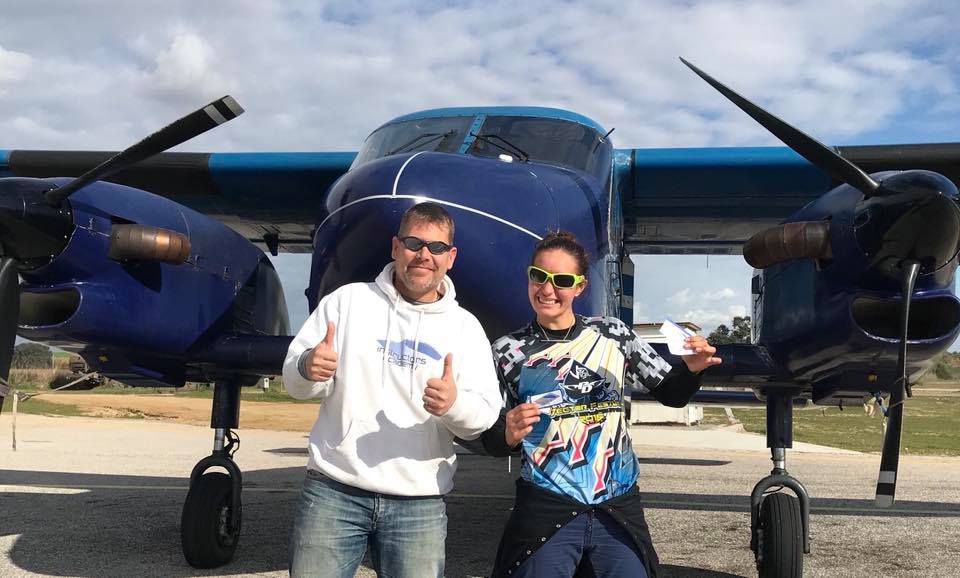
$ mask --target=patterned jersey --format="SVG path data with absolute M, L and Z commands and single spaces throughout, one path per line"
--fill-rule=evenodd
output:
M 624 387 L 646 392 L 658 386 L 670 371 L 671 366 L 619 319 L 606 317 L 589 318 L 579 316 L 567 338 L 546 331 L 534 322 L 495 341 L 492 347 L 501 384 L 508 408 L 524 402 L 534 402 L 541 406 L 541 418 L 522 442 L 522 477 L 528 482 L 587 504 L 595 504 L 625 493 L 637 480 L 638 466 L 624 417 Z

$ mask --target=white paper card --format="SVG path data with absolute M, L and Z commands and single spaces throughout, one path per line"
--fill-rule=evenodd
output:
M 540 413 L 550 415 L 550 407 L 563 403 L 563 395 L 558 391 L 552 391 L 550 392 L 528 396 L 526 401 L 529 403 L 537 403 L 540 407 Z
M 684 349 L 684 339 L 694 333 L 668 319 L 661 325 L 659 332 L 666 337 L 668 348 L 671 354 L 681 356 L 695 354 L 694 350 Z

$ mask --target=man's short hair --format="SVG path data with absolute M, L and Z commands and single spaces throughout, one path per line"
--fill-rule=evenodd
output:
M 404 236 L 409 226 L 411 221 L 433 224 L 439 227 L 446 227 L 449 231 L 449 243 L 453 244 L 454 234 L 454 223 L 450 215 L 442 205 L 434 202 L 422 202 L 411 207 L 405 211 L 401 219 L 398 236 Z

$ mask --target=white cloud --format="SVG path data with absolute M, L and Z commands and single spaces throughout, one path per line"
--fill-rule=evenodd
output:
M 63 138 L 63 133 L 52 127 L 37 121 L 31 118 L 19 116 L 15 116 L 9 120 L 9 126 L 18 131 L 27 132 L 43 138 L 54 140 Z
M 210 46 L 195 32 L 177 32 L 172 39 L 169 46 L 155 57 L 155 65 L 151 71 L 144 75 L 144 88 L 149 92 L 153 92 L 159 96 L 170 94 L 195 99 L 197 106 L 228 91 L 229 84 L 221 75 L 216 64 L 216 58 Z
M 678 321 L 691 321 L 703 327 L 721 324 L 730 324 L 732 319 L 726 311 L 720 310 L 696 309 L 686 310 L 682 315 L 675 318 Z
M 745 306 L 741 305 L 732 305 L 727 308 L 727 312 L 731 320 L 735 317 L 742 317 L 747 315 L 747 310 Z
M 0 46 L 0 83 L 16 81 L 22 78 L 27 72 L 30 66 L 31 59 L 28 54 L 7 50 Z
M 667 302 L 676 305 L 684 305 L 688 303 L 692 300 L 690 288 L 684 288 L 667 299 Z
M 730 288 L 725 288 L 714 291 L 707 291 L 702 296 L 703 300 L 708 301 L 714 301 L 733 298 L 737 296 L 737 292 Z
M 687 310 L 681 315 L 673 318 L 678 321 L 691 321 L 703 327 L 705 331 L 709 328 L 711 330 L 719 324 L 725 324 L 729 327 L 732 323 L 734 317 L 743 316 L 747 315 L 747 310 L 745 306 L 741 305 L 731 305 L 721 309 L 708 309 L 700 308 Z
M 101 0 L 76 5 L 40 0 L 6 8 L 0 27 L 0 59 L 1 105 L 22 115 L 60 117 L 60 139 L 16 131 L 3 133 L 1 147 L 98 148 L 122 146 L 227 90 L 249 111 L 245 117 L 184 147 L 193 150 L 355 150 L 368 132 L 393 116 L 433 106 L 521 104 L 563 106 L 591 116 L 606 127 L 617 127 L 616 146 L 686 146 L 775 143 L 774 139 L 680 64 L 675 56 L 684 56 L 774 112 L 829 142 L 873 131 L 913 110 L 930 117 L 927 126 L 942 126 L 952 119 L 932 106 L 956 96 L 957 53 L 948 24 L 960 18 L 960 7 L 950 4 L 905 0 L 777 2 L 734 0 L 704 3 L 657 0 L 636 5 L 607 0 L 557 4 L 548 0 L 465 2 L 364 1 L 352 6 L 339 3 L 170 0 L 146 10 L 135 3 Z M 58 36 L 43 33 L 51 28 L 68 30 Z M 84 21 L 83 30 L 61 24 Z
M 695 301 L 703 301 L 708 302 L 736 298 L 737 292 L 730 288 L 724 288 L 714 291 L 707 291 L 695 296 L 690 288 L 683 288 L 667 298 L 666 300 L 668 304 L 682 306 Z

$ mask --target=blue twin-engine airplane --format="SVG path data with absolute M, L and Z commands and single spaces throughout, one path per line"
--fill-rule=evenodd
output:
M 570 229 L 590 250 L 589 286 L 577 309 L 587 315 L 617 315 L 632 323 L 632 254 L 741 253 L 756 270 L 753 280 L 754 343 L 718 347 L 725 363 L 707 372 L 705 385 L 747 385 L 753 392 L 703 390 L 699 402 L 765 405 L 774 470 L 752 490 L 752 546 L 761 576 L 799 575 L 809 544 L 809 498 L 803 486 L 785 470 L 785 450 L 792 446 L 792 410 L 796 404 L 859 404 L 865 395 L 887 396 L 888 423 L 877 488 L 879 506 L 893 503 L 905 396 L 935 355 L 945 350 L 960 332 L 960 304 L 953 291 L 960 234 L 956 181 L 960 183 L 960 144 L 828 148 L 774 117 L 689 64 L 695 72 L 787 144 L 789 148 L 616 149 L 602 126 L 578 114 L 555 109 L 504 107 L 439 109 L 399 117 L 374 130 L 357 153 L 158 154 L 243 112 L 229 96 L 196 111 L 121 153 L 0 150 L 0 376 L 7 376 L 16 334 L 78 353 L 99 373 L 134 386 L 182 386 L 186 380 L 215 382 L 212 416 L 214 451 L 194 468 L 181 522 L 184 554 L 195 567 L 215 567 L 232 559 L 241 525 L 241 474 L 234 461 L 240 387 L 279 372 L 291 333 L 279 278 L 262 250 L 314 253 L 307 297 L 312 310 L 322 296 L 344 283 L 372 279 L 389 257 L 389 239 L 406 207 L 428 199 L 445 205 L 456 220 L 459 257 L 452 273 L 461 303 L 477 315 L 492 338 L 529 318 L 523 270 L 534 243 L 550 229 Z

